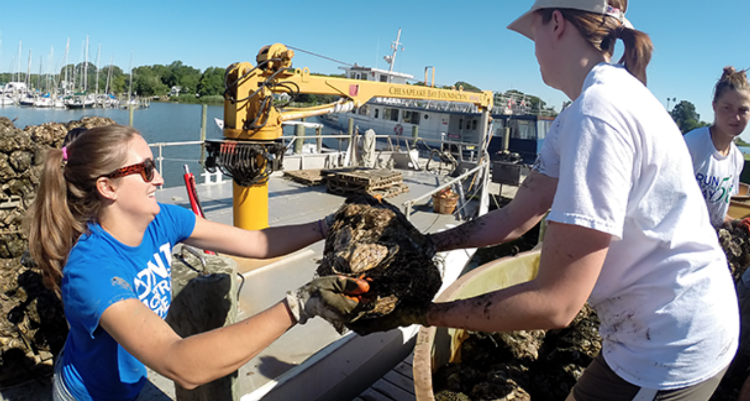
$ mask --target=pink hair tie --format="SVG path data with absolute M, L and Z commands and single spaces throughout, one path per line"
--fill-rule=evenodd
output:
M 68 156 L 67 147 L 62 147 L 63 161 L 67 161 L 68 160 Z

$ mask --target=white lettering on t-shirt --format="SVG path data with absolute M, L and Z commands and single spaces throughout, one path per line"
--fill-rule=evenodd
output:
M 159 247 L 160 252 L 153 255 L 151 260 L 147 261 L 147 266 L 136 275 L 135 281 L 135 290 L 139 299 L 143 303 L 162 318 L 166 317 L 169 308 L 171 296 L 171 244 L 167 243 Z

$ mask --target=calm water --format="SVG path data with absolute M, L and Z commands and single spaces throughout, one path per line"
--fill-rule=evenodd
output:
M 141 132 L 148 143 L 167 142 L 196 141 L 200 140 L 202 106 L 195 104 L 152 103 L 150 108 L 134 110 L 133 126 Z M 129 111 L 124 109 L 91 109 L 79 110 L 57 109 L 44 109 L 15 106 L 0 107 L 0 115 L 15 121 L 15 126 L 22 129 L 28 125 L 38 125 L 49 122 L 65 123 L 90 116 L 97 116 L 110 118 L 119 124 L 129 125 Z M 167 147 L 163 148 L 163 174 L 166 182 L 165 187 L 183 186 L 183 165 L 187 164 L 191 172 L 195 173 L 198 184 L 204 180 L 198 175 L 203 169 L 198 162 L 201 148 L 197 145 Z M 214 118 L 223 119 L 223 106 L 208 106 L 206 135 L 207 139 L 222 139 L 222 131 L 216 124 Z M 284 130 L 284 135 L 293 135 L 293 128 L 287 126 Z M 152 148 L 155 157 L 158 157 L 158 148 Z

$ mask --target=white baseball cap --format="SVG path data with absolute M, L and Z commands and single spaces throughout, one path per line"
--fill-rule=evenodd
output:
M 611 16 L 617 19 L 627 28 L 633 28 L 632 24 L 625 18 L 625 13 L 622 11 L 609 5 L 607 0 L 536 0 L 531 9 L 520 17 L 511 23 L 507 28 L 517 32 L 527 37 L 532 40 L 534 40 L 532 28 L 532 18 L 535 11 L 543 9 L 573 9 L 598 14 Z

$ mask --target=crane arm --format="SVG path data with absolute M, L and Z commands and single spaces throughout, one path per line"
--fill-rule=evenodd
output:
M 271 140 L 281 137 L 281 123 L 284 121 L 337 112 L 346 112 L 363 105 L 372 98 L 377 97 L 458 102 L 476 105 L 481 110 L 491 110 L 493 103 L 493 95 L 491 91 L 476 92 L 428 87 L 367 81 L 344 78 L 317 76 L 311 75 L 308 68 L 298 69 L 291 68 L 291 61 L 295 53 L 280 43 L 262 48 L 256 59 L 258 65 L 254 66 L 246 62 L 229 65 L 225 79 L 227 87 L 225 94 L 225 137 L 236 139 Z M 342 98 L 339 102 L 309 108 L 281 111 L 273 104 L 273 95 L 278 93 L 334 95 Z

